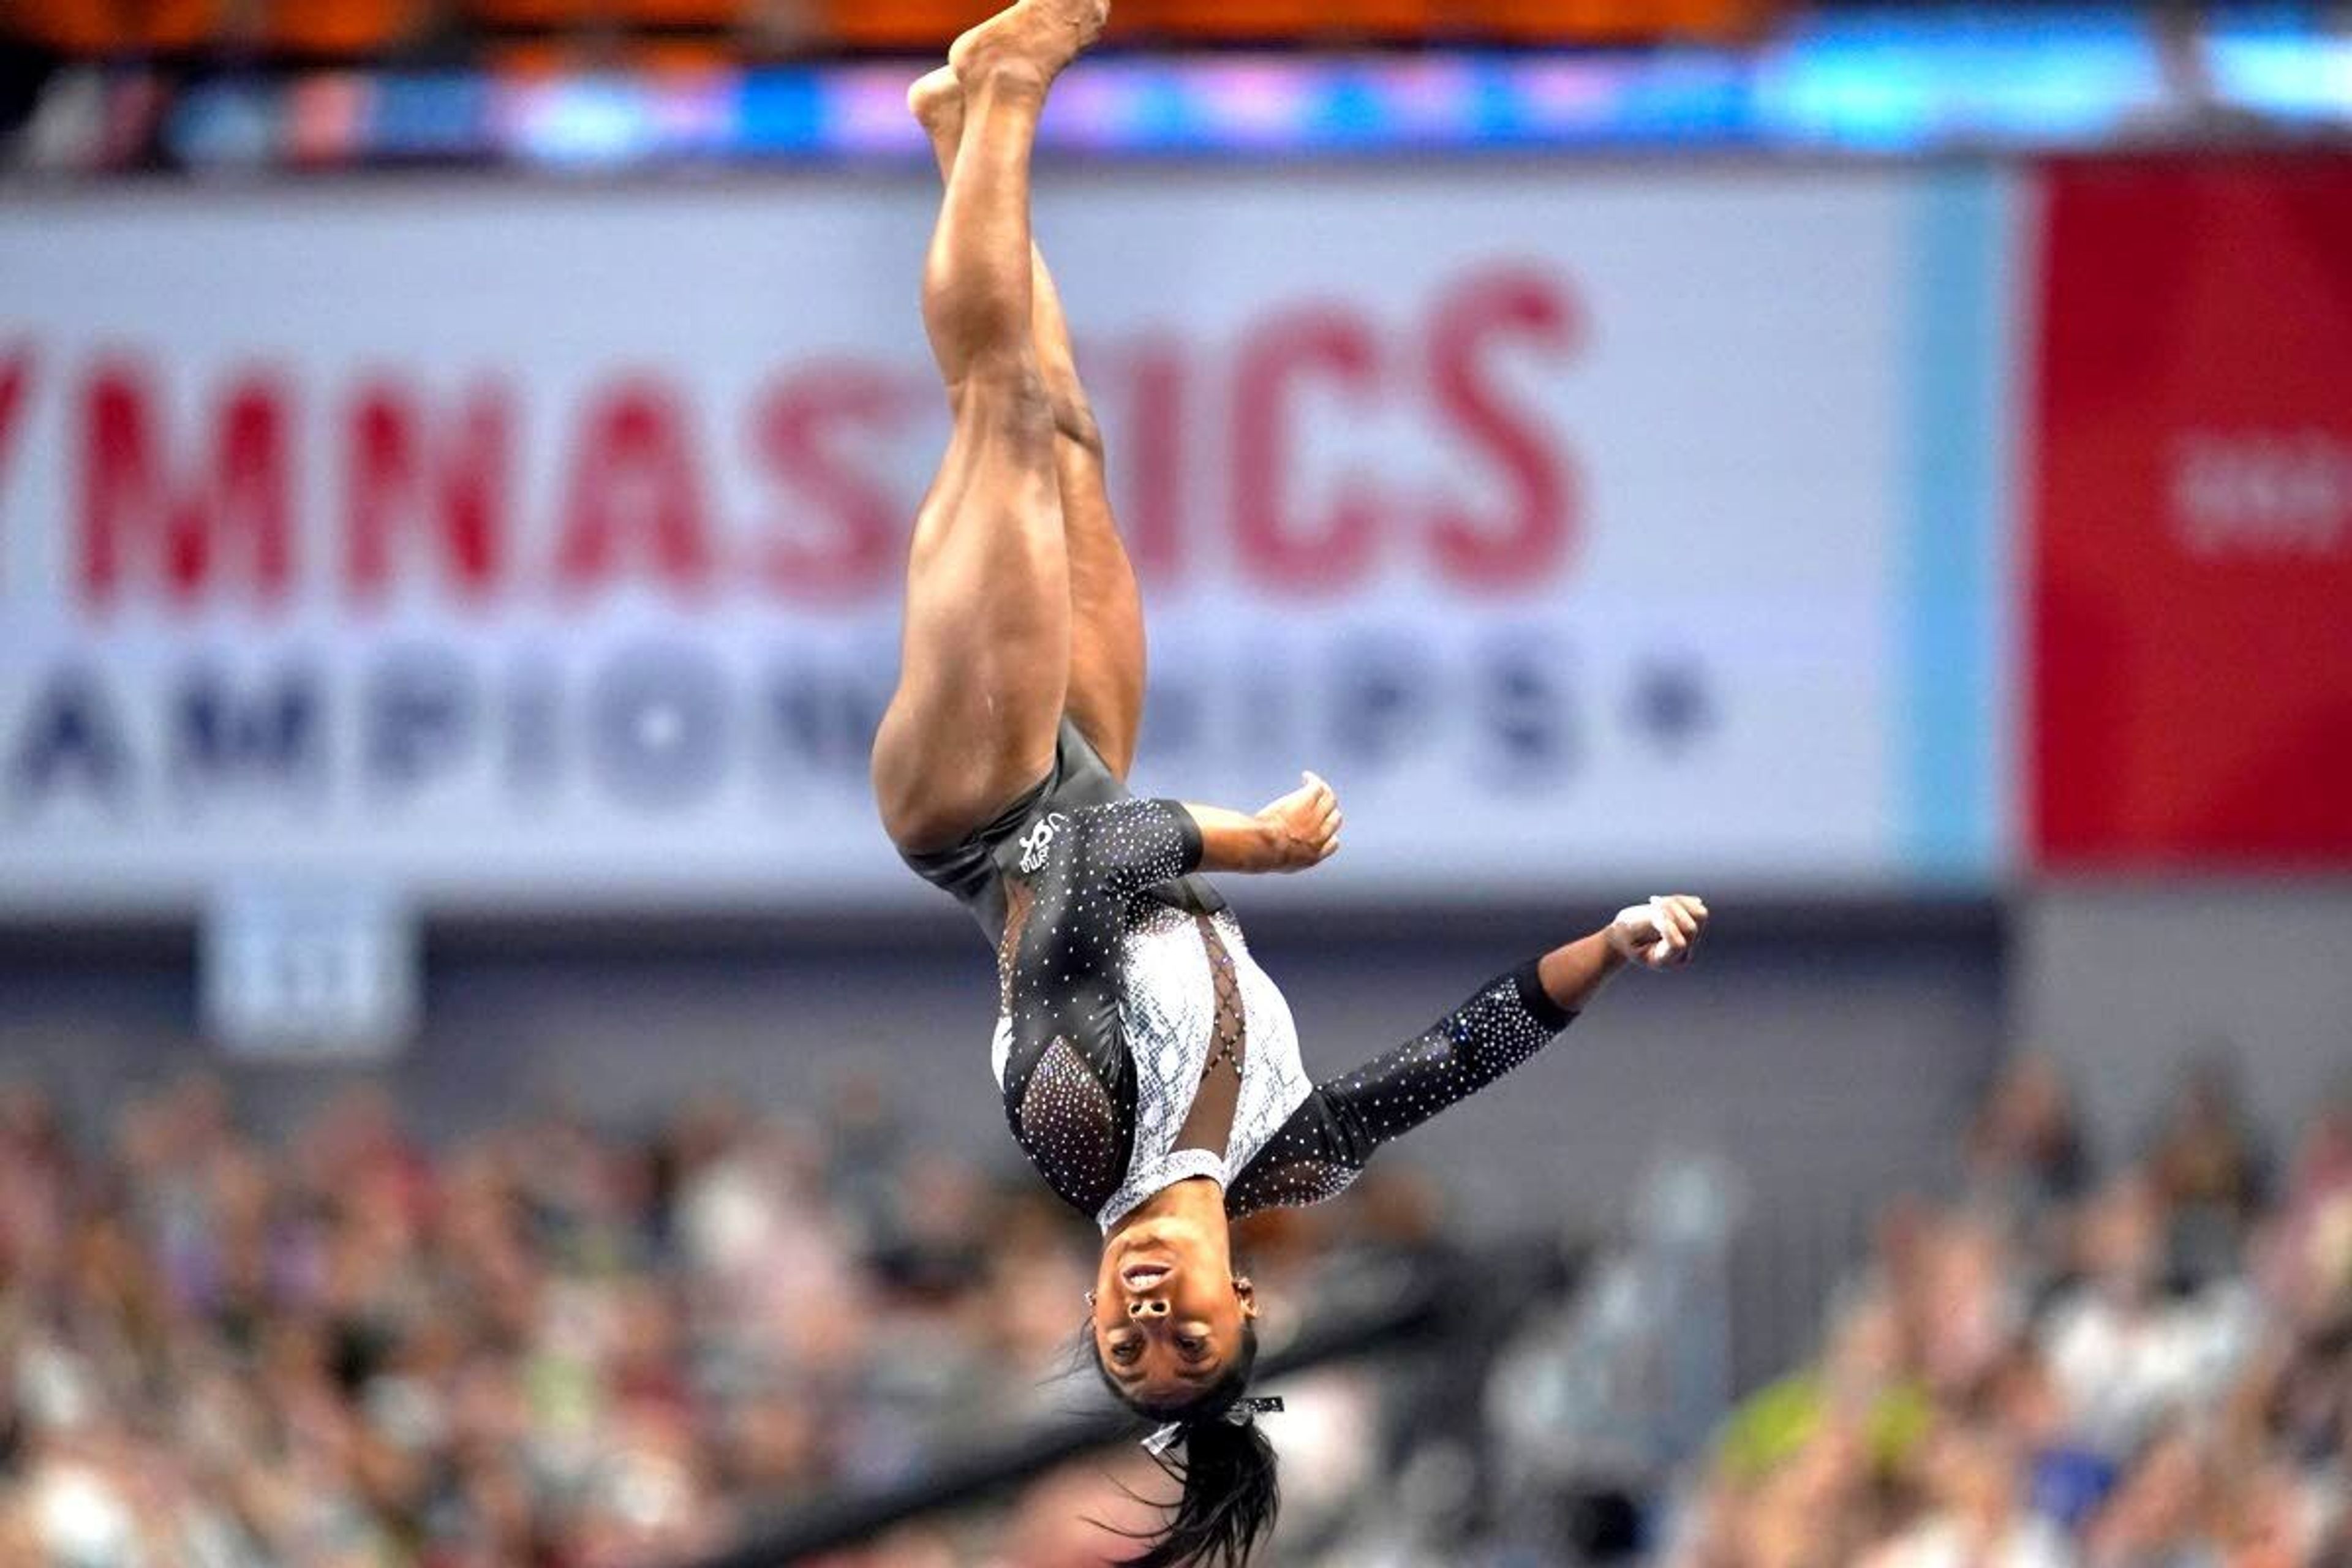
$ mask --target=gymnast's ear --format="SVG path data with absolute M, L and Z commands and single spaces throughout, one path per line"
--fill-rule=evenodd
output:
M 1244 1320 L 1257 1318 L 1259 1311 L 1254 1284 L 1248 1277 L 1236 1275 L 1232 1281 Z

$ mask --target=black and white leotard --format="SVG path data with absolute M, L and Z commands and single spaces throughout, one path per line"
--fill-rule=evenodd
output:
M 1280 992 L 1255 962 L 1231 910 L 1199 877 L 1201 831 L 1181 804 L 1128 797 L 1076 730 L 1066 724 L 1054 775 L 982 834 L 942 857 L 909 858 L 919 873 L 958 892 L 998 941 L 1001 988 L 992 1062 L 1013 1136 L 1049 1186 L 1107 1229 L 1174 1182 L 1205 1174 L 1222 1182 L 1229 1215 L 1320 1201 L 1345 1188 L 1378 1147 L 1497 1079 L 1543 1048 L 1572 1018 L 1542 993 L 1532 961 L 1493 980 L 1427 1030 L 1342 1077 L 1316 1085 L 1305 1076 L 1291 1014 Z M 1213 1066 L 1240 1078 L 1220 1133 L 1203 1145 L 1191 1114 Z

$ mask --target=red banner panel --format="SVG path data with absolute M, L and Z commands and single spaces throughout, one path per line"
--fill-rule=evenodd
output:
M 2048 175 L 2034 506 L 2038 559 L 2029 617 L 2032 645 L 2033 831 L 2042 865 L 2061 869 L 2352 868 L 2352 158 L 2060 163 Z

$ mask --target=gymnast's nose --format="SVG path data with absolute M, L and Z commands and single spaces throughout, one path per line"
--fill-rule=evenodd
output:
M 1131 1318 L 1141 1318 L 1150 1316 L 1166 1317 L 1170 1310 L 1170 1304 L 1164 1300 L 1141 1298 L 1130 1300 L 1128 1310 Z

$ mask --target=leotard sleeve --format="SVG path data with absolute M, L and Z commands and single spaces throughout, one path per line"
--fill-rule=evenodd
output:
M 1487 1086 L 1537 1054 L 1572 1021 L 1574 1015 L 1557 1005 L 1542 990 L 1533 960 L 1491 982 L 1422 1034 L 1346 1075 L 1318 1085 L 1227 1188 L 1226 1208 L 1234 1218 L 1267 1207 L 1303 1205 L 1335 1196 L 1361 1173 L 1375 1150 Z
M 1031 879 L 1040 907 L 1059 901 L 1124 900 L 1156 884 L 1175 879 L 1198 869 L 1204 850 L 1202 831 L 1189 811 L 1174 801 L 1129 798 L 1069 811 L 1054 811 L 1038 819 L 1020 840 L 1019 871 Z

